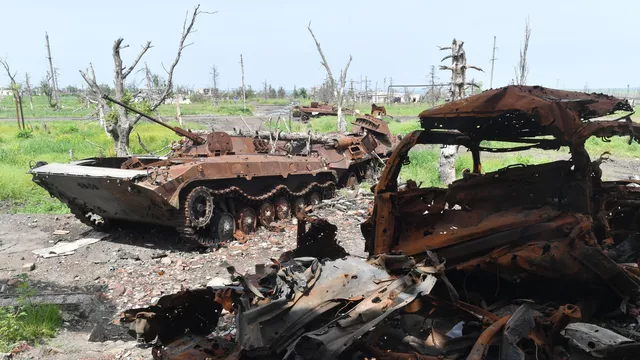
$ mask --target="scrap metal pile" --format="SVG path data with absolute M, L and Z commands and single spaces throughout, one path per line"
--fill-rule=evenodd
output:
M 533 87 L 509 86 L 426 111 L 421 114 L 423 129 L 404 138 L 392 155 L 376 188 L 373 212 L 362 228 L 370 255 L 368 260 L 346 256 L 335 240 L 336 227 L 321 219 L 300 217 L 297 248 L 266 266 L 256 266 L 256 275 L 238 275 L 230 265 L 234 286 L 189 290 L 161 298 L 155 306 L 124 311 L 121 318 L 140 341 L 154 342 L 154 358 L 270 359 L 640 359 L 640 268 L 640 181 L 603 181 L 598 160 L 591 161 L 583 143 L 590 137 L 629 136 L 630 141 L 640 142 L 640 125 L 631 122 L 627 115 L 615 120 L 589 120 L 619 111 L 632 111 L 626 102 L 604 95 L 569 92 Z M 417 144 L 463 145 L 473 153 L 474 167 L 448 188 L 422 188 L 412 180 L 400 188 L 397 179 L 401 167 L 410 161 L 409 150 Z M 490 173 L 483 173 L 479 153 L 527 150 L 531 148 L 554 149 L 565 146 L 571 148 L 572 159 L 528 166 L 518 164 Z M 236 334 L 222 338 L 210 335 L 222 314 L 228 312 L 235 314 Z M 525 144 L 498 146 L 497 141 Z

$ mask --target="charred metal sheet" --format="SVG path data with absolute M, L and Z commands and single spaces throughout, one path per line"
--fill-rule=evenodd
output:
M 572 141 L 585 125 L 584 120 L 600 117 L 619 111 L 634 111 L 627 101 L 603 94 L 591 94 L 551 89 L 535 86 L 509 86 L 498 89 L 488 90 L 476 95 L 424 111 L 419 115 L 424 129 L 441 128 L 458 130 L 484 140 L 551 135 L 566 142 Z M 576 139 L 583 139 L 593 131 L 587 131 Z M 635 124 L 632 128 L 640 129 L 640 125 Z
M 615 347 L 619 345 L 634 343 L 634 341 L 605 328 L 593 324 L 580 322 L 570 324 L 562 331 L 562 335 L 569 339 L 569 344 L 597 357 L 604 357 L 602 354 L 606 349 Z

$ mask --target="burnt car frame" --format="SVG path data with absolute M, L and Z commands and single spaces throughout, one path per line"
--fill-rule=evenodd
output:
M 640 125 L 632 122 L 628 114 L 619 119 L 594 121 L 588 120 L 622 111 L 633 111 L 627 102 L 601 94 L 589 94 L 534 87 L 512 86 L 493 90 L 422 112 L 419 117 L 424 130 L 418 130 L 403 138 L 391 156 L 375 189 L 374 213 L 362 226 L 368 252 L 372 255 L 384 253 L 400 253 L 419 257 L 432 250 L 447 260 L 447 266 L 460 269 L 479 267 L 498 268 L 501 274 L 520 275 L 524 272 L 532 272 L 539 276 L 553 276 L 566 271 L 564 280 L 583 280 L 594 274 L 585 270 L 587 259 L 566 261 L 560 271 L 555 256 L 566 251 L 577 230 L 587 246 L 595 250 L 588 255 L 609 262 L 602 250 L 621 244 L 629 234 L 638 234 L 640 188 L 634 180 L 602 181 L 598 161 L 591 162 L 584 143 L 590 137 L 630 136 L 629 142 L 639 141 Z M 409 161 L 409 150 L 419 144 L 463 145 L 472 152 L 473 170 L 446 188 L 419 188 L 413 184 L 402 189 L 398 188 L 398 177 L 401 167 Z M 571 158 L 537 165 L 514 165 L 489 173 L 482 173 L 481 152 L 508 152 L 532 149 L 556 149 L 567 146 L 571 152 Z M 520 145 L 506 148 L 483 147 L 482 141 L 504 141 Z M 629 280 L 621 271 L 616 271 L 620 281 Z M 603 281 L 610 280 L 608 276 L 595 270 Z

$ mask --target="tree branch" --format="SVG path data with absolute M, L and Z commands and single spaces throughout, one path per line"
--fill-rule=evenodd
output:
M 138 56 L 132 64 L 127 70 L 123 72 L 123 78 L 126 78 L 135 68 L 143 56 L 151 47 L 151 41 L 147 41 L 145 45 L 143 46 L 141 51 Z
M 315 43 L 320 56 L 321 56 L 321 64 L 326 70 L 332 86 L 334 91 L 335 91 L 336 87 L 335 79 L 332 74 L 332 72 L 328 63 L 325 57 L 321 48 L 320 44 L 316 38 L 311 28 L 311 20 L 308 25 L 308 30 L 310 33 Z
M 191 45 L 190 43 L 185 46 L 185 42 L 190 34 L 194 31 L 193 27 L 197 17 L 203 11 L 199 11 L 201 5 L 197 5 L 194 9 L 193 13 L 189 22 L 187 22 L 188 14 L 185 16 L 185 20 L 183 24 L 183 28 L 176 56 L 168 71 L 167 72 L 168 76 L 165 90 L 159 97 L 150 107 L 150 111 L 154 111 L 166 100 L 173 90 L 173 76 L 175 69 L 179 62 L 183 51 L 185 47 Z M 137 115 L 134 121 L 134 124 L 140 120 L 141 116 Z
M 12 85 L 16 84 L 15 77 L 17 75 L 17 71 L 12 74 L 10 70 L 10 67 L 6 59 L 0 59 L 0 64 L 4 67 L 8 77 L 9 77 Z

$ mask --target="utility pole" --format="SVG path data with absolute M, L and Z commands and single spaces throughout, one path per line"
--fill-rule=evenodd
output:
M 494 36 L 493 48 L 493 52 L 491 60 L 491 67 L 490 84 L 490 88 L 493 88 L 493 80 L 494 68 L 495 60 L 497 60 L 497 58 L 495 58 L 496 46 L 496 36 Z
M 50 68 L 50 72 L 52 91 L 52 96 L 55 103 L 53 106 L 58 108 L 59 102 L 58 88 L 57 81 L 56 72 L 53 66 L 50 48 L 48 33 L 45 31 L 46 46 L 47 50 L 47 58 L 49 62 Z
M 245 83 L 244 72 L 243 57 L 241 53 L 240 55 L 240 61 L 242 76 L 242 86 L 243 106 L 243 111 L 246 110 L 246 98 Z
M 368 90 L 369 92 L 368 85 L 368 78 L 369 77 L 365 76 L 365 100 L 368 101 L 369 101 Z
M 374 95 L 377 103 L 378 87 L 378 81 L 376 80 L 375 90 Z
M 352 98 L 353 104 L 353 109 L 355 109 L 356 99 L 356 98 L 353 86 L 353 79 L 350 79 L 350 93 Z

